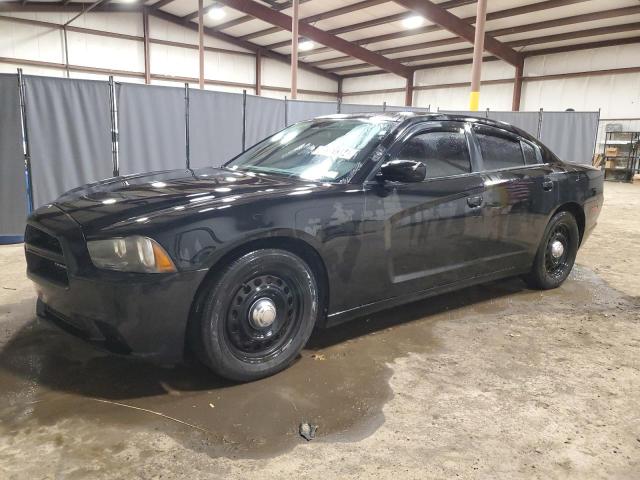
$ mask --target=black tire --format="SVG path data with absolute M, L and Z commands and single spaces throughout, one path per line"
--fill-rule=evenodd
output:
M 573 268 L 579 245 L 579 229 L 574 216 L 570 212 L 562 211 L 553 216 L 547 226 L 537 251 L 531 272 L 523 278 L 531 288 L 547 290 L 559 287 L 566 279 Z M 563 252 L 558 256 L 560 249 L 556 247 L 555 253 L 551 250 L 555 242 L 560 242 Z
M 293 362 L 310 337 L 320 311 L 318 287 L 313 272 L 304 260 L 290 252 L 276 249 L 261 249 L 243 255 L 232 262 L 211 280 L 202 293 L 193 330 L 196 353 L 201 361 L 217 374 L 230 380 L 247 382 L 272 375 L 284 369 Z M 260 304 L 266 302 L 266 318 L 260 315 Z M 259 322 L 271 322 L 270 326 Z

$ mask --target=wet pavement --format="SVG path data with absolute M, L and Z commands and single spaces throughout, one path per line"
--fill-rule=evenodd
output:
M 140 428 L 164 432 L 188 448 L 216 457 L 257 458 L 281 454 L 302 441 L 298 434 L 298 425 L 304 421 L 319 425 L 316 441 L 353 441 L 366 437 L 384 422 L 382 407 L 392 396 L 389 363 L 408 352 L 436 354 L 443 349 L 440 341 L 432 335 L 432 327 L 441 321 L 466 323 L 472 336 L 475 322 L 505 313 L 510 315 L 529 314 L 533 307 L 539 314 L 576 312 L 584 305 L 590 305 L 590 314 L 617 308 L 635 308 L 632 300 L 611 290 L 589 270 L 578 268 L 567 283 L 558 290 L 542 292 L 528 290 L 520 279 L 505 280 L 430 299 L 363 318 L 328 330 L 316 332 L 296 363 L 285 371 L 272 377 L 248 384 L 234 384 L 218 378 L 198 364 L 166 368 L 101 352 L 34 317 L 34 299 L 26 298 L 17 304 L 3 305 L 0 313 L 12 319 L 3 323 L 3 343 L 0 353 L 0 430 L 3 435 L 15 436 L 24 431 L 58 424 L 70 418 L 83 420 L 89 424 Z M 116 442 L 112 449 L 125 448 Z

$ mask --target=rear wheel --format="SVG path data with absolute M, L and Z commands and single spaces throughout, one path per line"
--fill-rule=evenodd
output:
M 570 273 L 574 264 L 578 249 L 579 241 L 579 230 L 575 218 L 570 212 L 562 211 L 553 216 L 546 229 L 538 249 L 531 272 L 524 278 L 528 285 L 538 289 L 551 289 L 560 286 L 566 279 Z
M 194 332 L 197 352 L 202 362 L 218 374 L 229 379 L 239 381 L 249 381 L 271 375 L 289 366 L 307 342 L 315 324 L 319 311 L 317 282 L 312 271 L 305 261 L 290 252 L 274 249 L 262 249 L 245 254 L 234 261 L 215 277 L 204 292 L 198 314 L 198 323 Z

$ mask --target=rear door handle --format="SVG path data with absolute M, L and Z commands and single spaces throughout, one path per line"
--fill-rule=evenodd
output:
M 545 179 L 543 182 L 543 190 L 546 191 L 551 191 L 553 188 L 553 181 L 549 179 Z
M 467 203 L 470 208 L 477 208 L 481 206 L 482 205 L 483 197 L 480 195 L 475 195 L 477 196 L 473 196 L 467 197 Z

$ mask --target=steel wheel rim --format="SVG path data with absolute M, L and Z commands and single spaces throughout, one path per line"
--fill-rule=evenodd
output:
M 565 225 L 559 224 L 553 228 L 548 239 L 545 251 L 545 270 L 550 276 L 557 277 L 561 277 L 566 274 L 569 265 L 570 235 L 569 230 Z M 556 248 L 558 243 L 561 245 L 561 254 L 557 255 L 558 249 Z
M 226 313 L 225 332 L 229 348 L 236 357 L 246 362 L 253 363 L 259 363 L 267 361 L 275 357 L 288 347 L 301 323 L 303 300 L 302 292 L 290 278 L 280 274 L 261 274 L 249 278 L 238 287 L 234 291 Z M 269 325 L 261 326 L 255 315 L 257 304 L 272 304 L 275 308 L 275 317 Z

